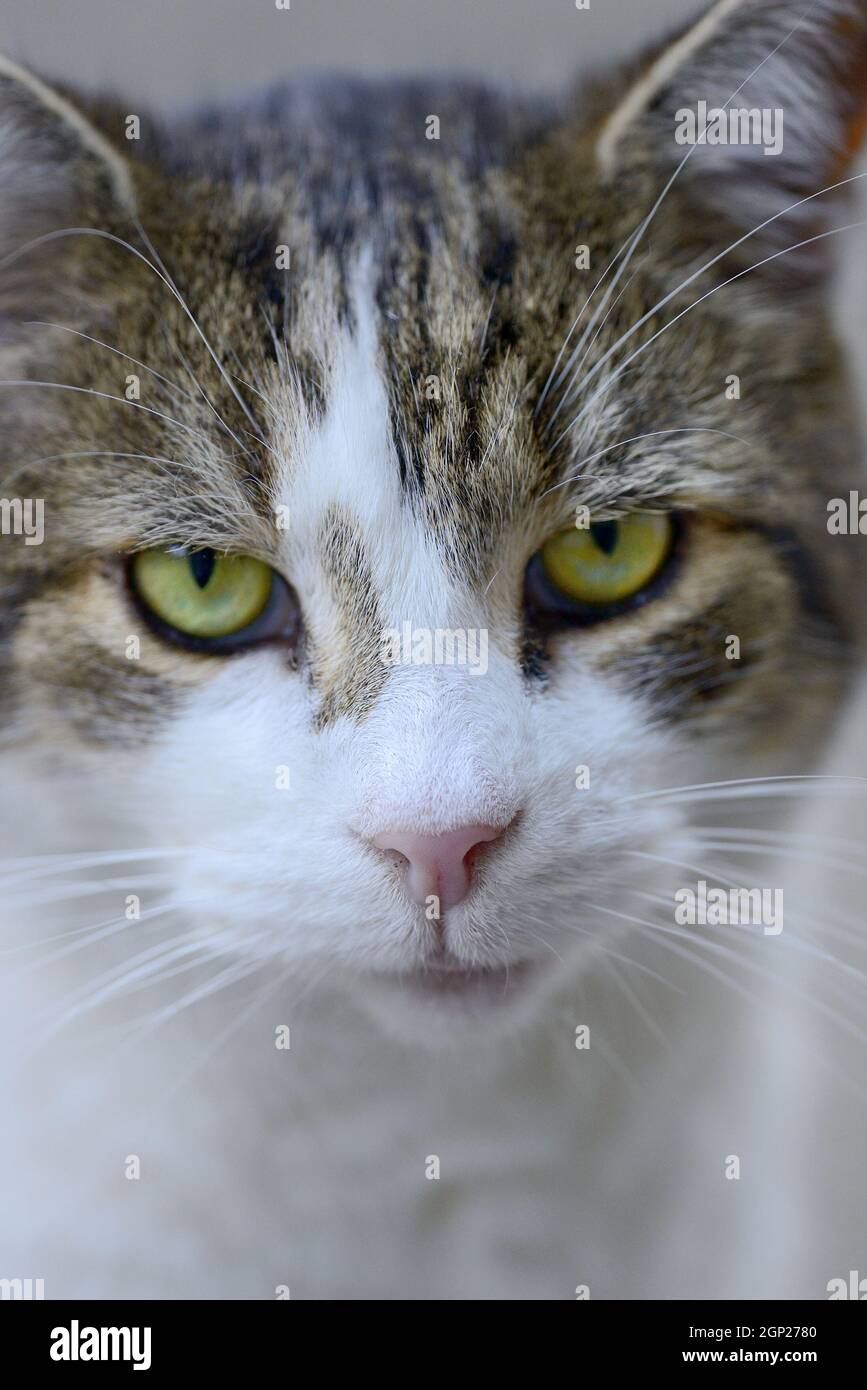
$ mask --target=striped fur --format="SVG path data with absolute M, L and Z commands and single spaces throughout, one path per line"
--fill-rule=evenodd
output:
M 711 510 L 748 529 L 772 521 L 808 552 L 817 540 L 824 496 L 847 486 L 846 412 L 835 351 L 810 282 L 796 300 L 771 298 L 777 271 L 730 286 L 658 341 L 564 438 L 571 410 L 561 390 L 542 392 L 583 297 L 652 200 L 660 152 L 645 150 L 642 128 L 627 146 L 618 181 L 597 163 L 596 132 L 567 107 L 543 110 L 477 90 L 340 86 L 276 90 L 240 113 L 207 112 L 168 128 L 146 115 L 141 162 L 132 168 L 138 218 L 202 331 L 152 268 L 119 243 L 76 234 L 18 257 L 8 269 L 6 376 L 64 383 L 100 396 L 40 387 L 4 388 L 8 474 L 22 493 L 45 496 L 53 522 L 44 556 L 5 547 L 7 592 L 57 596 L 69 567 L 98 563 L 103 554 L 155 543 L 189 541 L 279 558 L 272 511 L 327 415 L 340 342 L 357 340 L 359 265 L 365 264 L 362 312 L 371 319 L 370 358 L 388 403 L 382 466 L 398 470 L 403 495 L 455 582 L 488 599 L 515 652 L 534 640 L 514 620 L 523 566 L 536 546 L 583 502 L 602 515 L 645 505 Z M 683 193 L 676 187 L 584 362 L 585 372 L 719 240 L 702 209 L 700 177 L 689 172 Z M 81 148 L 81 183 L 43 224 L 31 204 L 7 218 L 3 248 L 15 255 L 22 235 L 83 222 L 121 238 L 150 258 L 127 204 L 97 180 L 100 141 L 120 135 L 120 113 L 100 110 L 104 132 Z M 364 717 L 383 674 L 362 681 L 357 670 L 375 663 L 375 623 L 358 626 L 350 603 L 323 640 L 331 647 L 310 670 L 327 717 Z M 322 546 L 322 565 L 335 591 L 353 589 L 372 538 L 361 535 L 352 547 Z M 652 652 L 657 628 L 671 632 L 671 614 L 647 608 L 630 638 Z M 834 558 L 828 553 L 816 611 L 833 626 Z M 702 292 L 749 262 L 753 248 L 705 274 Z M 735 412 L 722 393 L 730 372 L 744 381 L 744 400 Z M 22 328 L 13 319 L 27 301 L 26 316 L 64 323 L 64 329 Z M 134 370 L 142 379 L 141 403 L 122 403 L 125 379 Z M 593 249 L 590 273 L 574 268 L 577 244 Z M 426 116 L 439 114 L 440 140 L 425 139 Z M 274 266 L 280 244 L 291 250 L 291 270 Z M 112 344 L 116 352 L 73 335 L 70 328 Z M 661 325 L 652 317 L 630 350 Z M 148 674 L 166 678 L 160 653 Z M 716 604 L 713 590 L 688 603 Z M 331 480 L 320 478 L 324 512 Z M 785 570 L 789 552 L 767 561 Z M 210 663 L 190 659 L 206 680 Z M 729 545 L 724 527 L 711 543 Z

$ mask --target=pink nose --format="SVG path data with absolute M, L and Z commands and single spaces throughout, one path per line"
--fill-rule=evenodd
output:
M 413 901 L 424 905 L 429 897 L 435 895 L 443 912 L 461 903 L 469 891 L 471 883 L 471 866 L 467 861 L 471 851 L 481 844 L 495 840 L 503 829 L 487 825 L 468 825 L 443 834 L 431 835 L 396 830 L 378 835 L 373 840 L 374 846 L 387 851 L 397 851 L 408 860 L 405 881 L 406 891 Z

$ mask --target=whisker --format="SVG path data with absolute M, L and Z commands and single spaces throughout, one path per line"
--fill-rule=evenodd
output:
M 54 853 L 0 860 L 0 874 L 7 875 L 17 870 L 26 872 L 30 869 L 47 874 L 65 869 L 86 869 L 99 865 L 123 862 L 139 862 L 161 857 L 181 857 L 189 852 L 176 846 L 121 851 L 117 850 Z
M 630 239 L 628 236 L 627 240 L 610 261 L 584 301 L 578 314 L 567 333 L 556 357 L 539 397 L 534 410 L 534 416 L 538 415 L 550 390 L 560 362 L 567 345 L 596 292 L 628 245 Z M 641 229 L 640 223 L 638 228 L 634 229 L 629 237 L 636 237 Z
M 127 240 L 103 229 L 80 227 L 63 228 L 44 234 L 25 243 L 0 261 L 0 269 L 4 269 L 22 256 L 42 245 L 71 236 L 91 236 L 106 240 L 123 248 L 142 262 L 166 287 L 176 300 L 192 325 L 254 430 L 258 429 L 256 422 L 231 380 L 192 312 L 172 280 L 139 221 L 135 219 L 137 229 L 160 268 Z
M 855 784 L 853 789 L 860 790 L 867 788 L 867 777 L 854 775 L 814 774 L 793 774 L 729 779 L 670 787 L 629 795 L 622 798 L 623 802 L 629 802 L 666 797 L 676 799 L 682 794 L 688 793 L 734 789 L 746 794 L 753 788 L 763 787 L 767 784 L 799 784 L 793 790 L 806 789 L 813 790 L 813 784 Z
M 267 410 L 272 420 L 276 421 L 278 417 L 273 405 L 264 392 L 241 375 L 237 373 L 232 373 L 233 377 L 259 398 Z
M 844 1004 L 852 997 L 844 989 L 845 980 L 853 981 L 863 988 L 867 981 L 867 973 L 797 935 L 789 932 L 785 939 L 779 938 L 785 948 L 798 952 L 830 968 L 837 975 L 845 978 L 825 980 L 824 986 Z M 867 1033 L 863 1034 L 855 1025 L 839 1020 L 837 1015 L 826 1006 L 784 981 L 784 987 L 802 1002 L 806 1002 L 831 1020 L 845 1032 L 861 1041 L 867 1041 Z M 658 895 L 643 894 L 661 905 L 669 905 L 668 900 Z M 762 973 L 759 967 L 748 961 L 743 961 L 746 967 L 756 973 Z M 733 882 L 718 875 L 712 875 L 722 882 Z M 795 913 L 794 921 L 803 923 L 804 919 Z M 832 935 L 840 935 L 828 929 L 824 921 L 822 927 Z M 702 930 L 715 930 L 710 927 Z M 728 930 L 721 927 L 716 930 Z
M 179 347 L 175 345 L 175 353 L 202 398 L 220 427 L 228 434 L 244 455 L 250 457 L 250 451 L 225 421 L 194 373 L 185 356 Z
M 118 348 L 80 330 L 75 329 L 70 326 L 48 321 L 34 320 L 24 320 L 23 327 L 44 327 L 68 333 L 87 341 L 108 351 L 131 363 L 155 378 L 172 391 L 190 400 L 194 399 L 190 392 L 155 369 Z
M 149 1020 L 148 1029 L 153 1028 L 182 1012 L 193 1004 L 198 1002 L 241 980 L 266 968 L 268 962 L 261 960 L 235 962 L 204 984 L 191 991 L 179 1000 L 161 1009 Z
M 710 433 L 722 435 L 749 446 L 751 441 L 729 431 L 710 427 L 698 426 L 671 428 L 649 431 L 633 436 L 621 439 L 587 456 L 576 464 L 576 471 L 560 482 L 545 491 L 541 497 L 545 497 L 577 480 L 579 476 L 583 478 L 588 476 L 581 471 L 587 465 L 611 451 L 621 449 L 631 443 L 654 437 L 685 433 Z
M 844 861 L 840 864 L 825 856 L 811 855 L 802 848 L 780 846 L 777 841 L 771 840 L 768 845 L 756 846 L 749 841 L 735 842 L 728 840 L 719 843 L 709 841 L 705 838 L 686 835 L 701 849 L 708 849 L 731 857 L 743 854 L 754 854 L 766 857 L 780 856 L 796 858 L 798 862 L 814 862 L 824 868 L 842 868 L 863 876 L 860 864 Z M 850 945 L 854 943 L 863 947 L 865 943 L 863 916 L 852 917 L 839 913 L 823 902 L 820 929 L 830 936 L 838 939 Z M 730 887 L 742 887 L 719 869 L 715 868 L 701 872 Z M 810 920 L 799 913 L 787 914 L 787 919 L 809 926 Z
M 696 939 L 671 927 L 637 918 L 631 915 L 596 905 L 596 909 L 618 918 L 636 927 L 644 934 L 651 933 L 661 946 L 699 966 L 702 972 L 718 980 L 755 1007 L 763 1007 L 761 999 L 717 967 L 678 946 L 675 941 L 665 939 L 671 937 L 692 941 Z M 837 1029 L 861 1043 L 867 1042 L 867 1034 L 835 1011 L 778 976 L 774 978 L 776 985 L 829 1020 Z M 753 962 L 743 957 L 737 957 L 739 967 L 759 976 L 766 976 L 766 972 Z M 718 942 L 702 938 L 702 949 L 713 954 L 727 954 Z M 804 943 L 790 943 L 804 947 Z
M 195 967 L 214 957 L 215 951 L 194 929 L 167 943 L 162 942 L 141 953 L 130 963 L 114 967 L 72 994 L 73 999 L 78 998 L 80 1002 L 70 1006 L 52 1023 L 49 1018 L 42 1026 L 51 1026 L 50 1036 L 55 1036 L 77 1019 L 95 1010 L 99 1005 L 117 1000 L 125 995 L 156 983 L 161 983 L 177 974 Z M 164 968 L 182 960 L 183 965 L 177 965 L 171 970 Z
M 676 993 L 684 992 L 669 979 L 655 971 L 642 962 L 615 950 L 608 944 L 601 940 L 598 933 L 574 923 L 569 923 L 569 931 L 587 937 L 589 945 L 594 951 L 609 956 L 618 962 L 633 968 L 656 983 Z M 541 928 L 550 927 L 550 923 L 534 917 L 533 919 Z M 592 908 L 594 904 L 588 904 Z
M 848 858 L 817 853 L 808 849 L 803 845 L 787 845 L 779 839 L 770 838 L 763 845 L 744 838 L 738 839 L 719 835 L 710 827 L 705 833 L 700 832 L 702 848 L 725 854 L 746 854 L 767 856 L 770 848 L 774 855 L 796 859 L 800 862 L 807 862 L 853 874 L 860 877 L 867 877 L 867 871 L 862 864 Z M 756 831 L 752 839 L 756 840 L 765 838 L 762 831 Z
M 142 910 L 139 917 L 131 921 L 124 917 L 116 918 L 107 922 L 68 931 L 21 946 L 0 952 L 0 957 L 13 956 L 36 950 L 59 941 L 68 942 L 66 946 L 49 956 L 38 959 L 33 965 L 21 973 L 22 977 L 55 964 L 59 961 L 108 937 L 126 932 L 136 932 L 142 923 L 160 918 L 175 910 L 177 904 L 169 903 Z
M 662 1029 L 643 1004 L 627 981 L 615 970 L 611 968 L 611 974 L 617 985 L 648 1030 L 668 1053 L 673 1051 L 672 1043 L 666 1036 Z
M 613 265 L 625 251 L 624 260 L 585 331 L 555 383 L 555 389 L 559 389 L 573 365 L 578 353 L 586 343 L 588 337 L 644 235 L 683 169 L 698 148 L 706 145 L 705 137 L 709 126 L 707 121 L 695 143 L 688 149 L 667 181 L 649 212 L 606 269 L 585 303 L 585 308 Z M 724 111 L 759 71 L 793 36 L 803 24 L 805 16 L 801 16 L 795 25 L 753 69 L 719 108 Z M 542 400 L 547 395 L 551 380 L 562 355 L 562 348 L 542 393 Z M 554 413 L 558 413 L 561 402 Z
M 131 459 L 150 462 L 160 465 L 165 465 L 175 471 L 183 470 L 187 465 L 181 461 L 151 454 L 104 450 L 81 450 L 44 456 L 21 464 L 9 474 L 4 476 L 4 486 L 8 489 L 11 483 L 20 474 L 45 463 L 75 458 L 106 457 Z
M 855 222 L 832 228 L 805 239 L 771 254 L 732 275 L 713 287 L 680 311 L 630 354 L 624 361 L 589 398 L 578 413 L 553 444 L 552 448 L 556 448 L 566 436 L 584 417 L 595 402 L 610 390 L 613 384 L 618 380 L 622 370 L 636 359 L 664 333 L 674 326 L 694 309 L 724 288 L 780 258 L 804 247 L 843 233 L 867 226 L 867 219 L 861 219 Z M 597 371 L 619 345 L 619 342 L 598 361 L 580 384 L 578 391 L 583 392 Z M 646 314 L 629 332 L 627 337 L 648 319 Z M 664 304 L 685 286 L 681 286 L 659 303 Z M 842 182 L 850 182 L 867 176 L 865 172 Z M 719 255 L 716 260 L 727 254 L 731 247 Z M 690 283 L 693 276 L 683 284 Z
M 131 876 L 115 879 L 93 880 L 81 882 L 76 880 L 69 884 L 55 884 L 40 892 L 25 896 L 18 896 L 13 900 L 22 907 L 42 906 L 57 902 L 66 902 L 108 891 L 129 889 L 133 883 L 138 887 L 163 883 L 166 879 L 167 874 L 153 874 L 134 878 Z
M 161 1104 L 165 1105 L 174 1099 L 179 1093 L 202 1069 L 243 1025 L 252 1016 L 262 1007 L 266 999 L 285 983 L 291 972 L 291 966 L 287 966 L 283 972 L 277 974 L 276 978 L 268 978 L 263 989 L 257 992 L 250 1004 L 235 1015 L 226 1029 L 221 1032 L 212 1043 L 194 1063 L 179 1074 L 172 1085 L 161 1097 Z M 150 1019 L 143 1031 L 144 1036 L 155 1030 L 163 1019 L 158 1014 Z M 260 962 L 260 968 L 265 969 L 265 963 Z M 134 1040 L 139 1043 L 138 1033 Z
M 8 379 L 0 381 L 0 386 L 18 388 L 37 387 L 62 390 L 94 396 L 137 409 L 163 420 L 181 430 L 210 444 L 210 440 L 202 431 L 152 407 L 139 402 L 98 390 L 94 388 L 77 386 L 66 383 L 51 382 L 39 380 L 20 380 Z
M 138 217 L 134 216 L 136 228 L 144 243 L 162 273 L 166 283 L 186 314 L 254 431 L 254 434 L 261 444 L 265 442 L 259 431 L 258 423 L 232 382 L 229 375 L 177 287 L 173 279 Z

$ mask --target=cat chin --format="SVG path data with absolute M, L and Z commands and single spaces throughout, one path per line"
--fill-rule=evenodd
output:
M 538 1017 L 541 1000 L 551 991 L 553 971 L 545 962 L 518 961 L 508 967 L 474 970 L 437 971 L 368 975 L 353 996 L 366 1014 L 389 1036 L 397 1041 L 439 1050 L 459 1045 L 475 1039 L 489 1039 L 530 1026 Z

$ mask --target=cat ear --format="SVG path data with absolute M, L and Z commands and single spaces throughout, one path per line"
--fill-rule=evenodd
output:
M 4 313 L 13 312 L 17 290 L 26 298 L 29 283 L 40 269 L 50 269 L 64 251 L 64 243 L 55 242 L 53 252 L 38 247 L 35 253 L 24 251 L 28 243 L 63 228 L 75 226 L 107 227 L 134 214 L 134 194 L 128 164 L 88 119 L 67 98 L 5 57 L 0 56 L 0 287 Z
M 96 205 L 114 204 L 132 213 L 135 202 L 128 164 L 81 111 L 64 96 L 9 59 L 0 54 L 0 156 L 5 206 L 43 195 L 55 200 L 65 195 L 79 202 L 89 201 Z
M 848 219 L 839 216 L 839 201 L 846 189 L 811 197 L 848 177 L 867 125 L 867 5 L 861 0 L 719 0 L 703 16 L 653 59 L 604 124 L 596 149 L 602 176 L 619 179 L 650 171 L 661 190 L 676 170 L 673 198 L 687 199 L 699 217 L 694 233 L 701 236 L 711 227 L 743 233 L 773 218 L 749 243 L 751 261 L 822 233 Z M 827 265 L 833 234 L 778 259 L 774 267 L 790 275 L 811 277 Z

